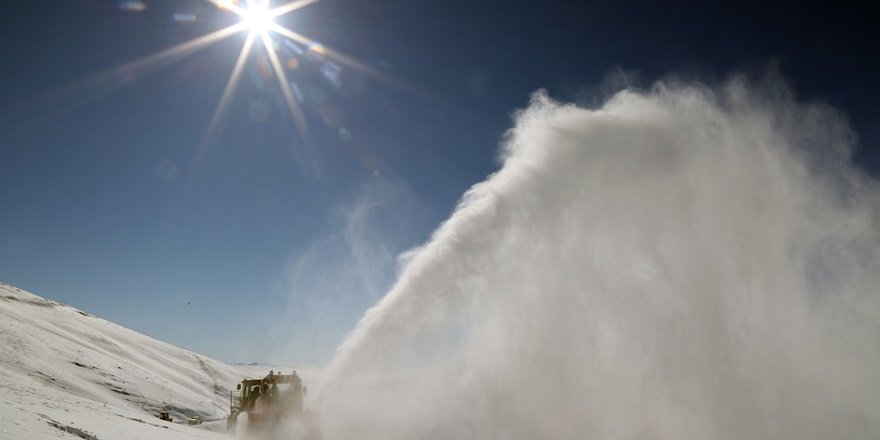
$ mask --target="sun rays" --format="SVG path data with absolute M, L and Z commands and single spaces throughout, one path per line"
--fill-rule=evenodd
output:
M 249 35 L 241 50 L 238 60 L 231 74 L 205 136 L 205 143 L 210 143 L 215 135 L 237 87 L 246 58 L 255 41 L 259 40 L 267 54 L 270 66 L 277 81 L 291 119 L 301 140 L 309 148 L 313 147 L 307 122 L 293 89 L 295 84 L 288 80 L 285 66 L 290 66 L 290 61 L 283 63 L 279 58 L 273 37 L 284 38 L 301 45 L 338 64 L 357 71 L 386 85 L 425 98 L 425 96 L 414 89 L 351 57 L 317 43 L 309 38 L 275 22 L 276 18 L 310 5 L 321 0 L 297 0 L 275 7 L 271 7 L 269 0 L 247 0 L 242 6 L 233 0 L 208 0 L 221 8 L 234 13 L 242 19 L 236 26 L 236 31 L 248 31 Z
M 328 97 L 333 93 L 318 83 L 324 80 L 341 93 L 336 97 L 358 96 L 365 90 L 367 79 L 419 98 L 436 101 L 417 90 L 389 76 L 383 67 L 359 60 L 318 42 L 289 27 L 291 21 L 279 22 L 281 17 L 317 3 L 321 0 L 272 1 L 268 0 L 204 0 L 217 8 L 213 18 L 205 18 L 215 23 L 223 23 L 222 15 L 238 18 L 220 27 L 153 53 L 89 76 L 50 93 L 31 109 L 24 109 L 19 132 L 25 131 L 44 122 L 102 99 L 189 58 L 237 35 L 246 35 L 238 51 L 228 55 L 235 58 L 229 73 L 219 71 L 224 85 L 210 114 L 199 141 L 192 145 L 194 155 L 188 174 L 195 175 L 210 148 L 219 141 L 242 81 L 250 78 L 261 91 L 263 99 L 276 100 L 294 138 L 289 148 L 303 149 L 293 154 L 298 157 L 311 157 L 316 151 L 315 140 L 327 138 L 328 133 L 345 143 L 352 142 L 352 132 L 343 124 L 344 114 Z M 263 100 L 252 101 L 250 117 L 262 123 L 268 111 Z M 330 130 L 326 133 L 313 131 L 308 125 L 321 120 Z M 351 149 L 358 155 L 367 155 L 363 146 Z M 41 115 L 33 121 L 26 116 L 33 113 Z M 192 21 L 204 19 L 191 13 Z
M 255 40 L 260 40 L 269 58 L 274 75 L 277 79 L 292 120 L 303 143 L 311 148 L 311 139 L 308 133 L 308 125 L 297 103 L 284 69 L 279 60 L 269 33 L 277 29 L 287 29 L 275 23 L 274 18 L 294 11 L 320 0 L 297 0 L 272 9 L 268 0 L 248 0 L 245 7 L 241 7 L 231 0 L 218 0 L 211 2 L 238 15 L 241 19 L 240 26 L 249 32 L 248 37 L 243 45 L 238 59 L 205 136 L 205 142 L 209 143 L 212 139 L 235 91 L 248 55 Z
M 57 92 L 60 97 L 74 96 L 84 91 L 89 95 L 82 99 L 77 99 L 70 105 L 58 107 L 70 109 L 92 102 L 185 59 L 235 35 L 247 32 L 247 37 L 243 43 L 198 147 L 197 160 L 217 137 L 232 103 L 252 54 L 261 46 L 265 53 L 263 60 L 277 83 L 287 111 L 299 137 L 307 148 L 313 147 L 307 121 L 302 108 L 304 96 L 308 90 L 303 90 L 297 73 L 304 63 L 320 59 L 318 73 L 339 87 L 339 75 L 344 70 L 354 71 L 383 85 L 432 102 L 437 100 L 410 86 L 387 75 L 382 68 L 373 66 L 318 42 L 277 22 L 278 18 L 318 2 L 321 0 L 295 0 L 276 5 L 270 0 L 205 0 L 220 10 L 238 16 L 238 22 L 97 74 L 92 75 Z M 341 127 L 343 135 L 349 132 Z

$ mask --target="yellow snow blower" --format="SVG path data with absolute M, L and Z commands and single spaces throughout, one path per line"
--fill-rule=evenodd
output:
M 303 386 L 301 378 L 294 372 L 288 375 L 277 373 L 270 371 L 268 375 L 261 379 L 244 379 L 237 385 L 236 390 L 230 392 L 230 414 L 227 419 L 227 431 L 235 431 L 241 413 L 246 413 L 246 432 L 250 435 L 272 437 L 279 434 L 285 422 L 298 423 L 304 431 L 307 439 L 320 439 L 320 433 L 316 426 L 314 417 L 303 412 L 303 401 L 308 389 Z

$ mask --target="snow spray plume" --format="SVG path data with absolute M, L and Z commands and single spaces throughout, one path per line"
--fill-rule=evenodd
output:
M 880 438 L 880 188 L 848 161 L 854 137 L 840 114 L 824 106 L 798 104 L 784 87 L 769 81 L 760 87 L 735 78 L 721 87 L 658 83 L 649 92 L 621 91 L 596 111 L 552 102 L 543 92 L 536 93 L 529 108 L 520 112 L 503 148 L 503 168 L 468 192 L 453 215 L 411 260 L 392 290 L 363 319 L 334 359 L 320 397 L 326 438 L 542 438 L 791 439 Z

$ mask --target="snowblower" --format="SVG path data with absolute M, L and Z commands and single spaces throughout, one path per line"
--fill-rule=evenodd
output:
M 314 440 L 320 439 L 321 435 L 316 426 L 314 417 L 304 412 L 303 407 L 303 401 L 308 389 L 302 385 L 302 381 L 295 371 L 291 375 L 286 375 L 270 371 L 268 375 L 261 379 L 244 379 L 237 385 L 236 390 L 230 392 L 230 414 L 227 419 L 227 432 L 235 431 L 238 420 L 242 413 L 246 413 L 246 430 L 248 435 L 253 435 L 271 437 L 279 433 L 282 423 L 287 421 L 299 422 L 305 432 L 307 439 Z

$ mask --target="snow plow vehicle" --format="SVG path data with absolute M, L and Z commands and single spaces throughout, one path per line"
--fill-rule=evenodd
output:
M 261 379 L 244 379 L 237 385 L 236 390 L 230 392 L 230 414 L 227 419 L 227 432 L 236 431 L 239 418 L 246 417 L 246 434 L 271 438 L 280 434 L 287 422 L 301 427 L 307 440 L 319 440 L 321 436 L 313 416 L 304 412 L 303 407 L 304 398 L 308 389 L 302 385 L 302 381 L 295 371 L 288 375 L 270 371 L 268 375 Z

